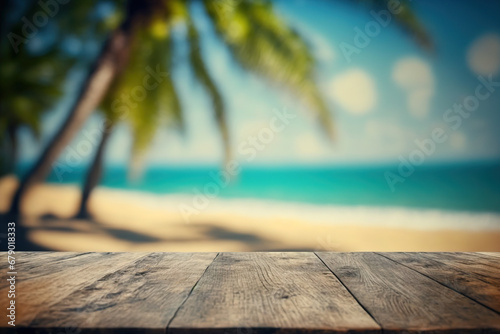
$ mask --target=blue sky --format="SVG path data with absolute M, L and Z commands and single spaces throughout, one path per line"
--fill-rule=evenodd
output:
M 426 157 L 425 163 L 449 163 L 500 159 L 500 87 L 479 103 L 478 107 L 455 129 L 443 119 L 444 112 L 474 93 L 479 83 L 477 76 L 491 73 L 493 80 L 500 81 L 500 3 L 484 1 L 413 1 L 414 8 L 432 37 L 435 48 L 431 53 L 423 50 L 392 21 L 371 38 L 368 44 L 348 61 L 343 54 L 341 45 L 353 44 L 357 28 L 362 30 L 375 18 L 364 8 L 356 7 L 345 1 L 327 1 L 275 0 L 275 10 L 302 34 L 311 46 L 317 61 L 317 82 L 335 118 L 336 139 L 331 143 L 326 139 L 308 109 L 283 90 L 240 68 L 233 61 L 226 47 L 216 36 L 203 11 L 195 4 L 198 28 L 202 31 L 202 51 L 210 70 L 227 102 L 234 158 L 248 165 L 349 165 L 396 164 L 401 157 L 408 157 L 417 147 L 414 142 L 429 139 L 436 128 L 444 129 L 447 139 L 436 145 L 436 152 Z M 166 129 L 159 131 L 146 157 L 148 163 L 156 165 L 218 165 L 222 160 L 222 146 L 213 120 L 209 101 L 203 90 L 196 83 L 183 60 L 172 74 L 178 86 L 186 112 L 187 130 L 184 136 Z M 46 115 L 43 125 L 44 133 L 41 143 L 36 143 L 29 134 L 22 132 L 22 160 L 29 161 L 38 155 L 43 145 L 61 122 L 79 84 L 80 73 L 75 73 L 68 85 L 68 94 L 56 110 Z M 239 149 L 252 137 L 262 135 L 262 129 L 268 129 L 276 112 L 297 115 L 251 159 Z M 107 164 L 128 164 L 131 139 L 125 124 L 114 133 L 107 151 Z M 87 138 L 82 132 L 61 156 L 61 162 Z M 103 120 L 97 113 L 84 126 L 88 134 Z M 186 54 L 186 46 L 179 43 L 178 56 L 181 60 Z M 82 163 L 86 162 L 94 153 L 81 153 Z M 180 27 L 176 31 L 179 40 L 183 39 L 184 30 Z

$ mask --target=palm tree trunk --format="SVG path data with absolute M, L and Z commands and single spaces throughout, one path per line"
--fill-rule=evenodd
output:
M 129 57 L 131 43 L 137 23 L 141 18 L 136 4 L 137 0 L 130 0 L 126 17 L 120 27 L 113 32 L 106 42 L 95 64 L 89 73 L 77 99 L 64 123 L 52 139 L 40 157 L 21 182 L 12 200 L 9 213 L 14 216 L 19 215 L 22 195 L 33 184 L 43 181 L 50 171 L 52 164 L 80 129 L 86 120 L 99 105 L 113 81 L 126 64 Z
M 7 131 L 9 138 L 10 146 L 9 150 L 9 154 L 7 164 L 7 173 L 14 173 L 15 171 L 15 167 L 17 163 L 18 149 L 17 131 L 18 127 L 16 126 L 10 126 Z
M 17 163 L 18 149 L 18 142 L 17 135 L 18 125 L 14 124 L 8 126 L 5 132 L 6 138 L 0 145 L 1 152 L 0 157 L 0 177 L 9 174 L 13 174 L 15 171 L 15 167 Z
M 92 191 L 98 184 L 101 178 L 103 166 L 103 160 L 105 148 L 112 131 L 112 125 L 104 131 L 96 153 L 93 160 L 86 178 L 82 193 L 79 210 L 77 214 L 76 213 L 76 218 L 89 218 L 89 214 L 87 208 L 87 204 L 90 197 Z

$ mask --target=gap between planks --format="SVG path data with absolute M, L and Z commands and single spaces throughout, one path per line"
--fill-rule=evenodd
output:
M 220 254 L 218 252 L 212 261 L 205 269 L 193 286 L 186 297 L 179 306 L 178 306 L 171 319 L 169 320 L 165 329 L 165 332 L 168 332 L 170 325 L 174 319 L 177 315 L 179 311 L 189 298 L 192 295 L 193 291 L 200 281 L 204 276 L 208 270 L 209 268 L 214 262 Z
M 462 295 L 492 311 L 500 315 L 500 311 L 486 304 L 477 298 L 472 297 L 470 294 L 467 294 L 454 287 L 442 282 L 433 276 L 424 272 L 414 268 L 402 262 L 392 258 L 381 252 L 373 252 L 396 263 L 416 272 L 436 282 L 444 287 Z M 460 272 L 465 275 L 470 275 L 470 272 L 465 271 L 461 269 L 451 267 L 451 266 L 445 263 L 435 259 L 431 259 L 427 258 L 426 260 L 436 262 L 443 266 L 447 266 L 451 268 L 451 269 L 455 271 Z M 482 281 L 480 278 L 472 278 L 485 283 L 485 284 L 489 284 L 489 282 Z
M 338 280 L 351 295 L 353 298 L 360 306 L 373 320 L 381 329 L 381 333 L 383 333 L 383 327 L 371 313 L 358 299 L 346 285 L 337 275 L 334 271 L 329 268 L 329 267 L 317 253 L 318 252 L 314 252 L 314 254 L 319 260 L 326 268 L 326 269 L 332 273 L 334 277 Z

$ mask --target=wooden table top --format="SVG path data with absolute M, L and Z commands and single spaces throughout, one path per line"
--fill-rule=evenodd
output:
M 56 252 L 16 252 L 15 257 L 16 283 L 15 287 L 16 327 L 10 326 L 5 315 L 1 315 L 0 332 L 81 333 L 242 333 L 479 333 L 500 333 L 500 253 L 335 253 L 331 252 L 215 253 L 78 253 Z M 7 254 L 2 252 L 0 291 L 0 309 L 7 313 L 9 288 Z

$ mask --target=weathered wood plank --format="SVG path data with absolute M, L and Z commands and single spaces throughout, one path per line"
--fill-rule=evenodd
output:
M 484 263 L 494 267 L 500 270 L 500 259 L 497 257 L 488 255 L 483 253 L 475 252 L 457 252 L 455 253 L 444 253 L 447 254 L 451 254 L 455 255 L 459 257 L 466 258 L 471 260 L 476 261 L 480 258 L 481 263 Z
M 500 258 L 500 252 L 480 252 L 480 254 L 482 254 L 495 257 Z
M 379 327 L 335 277 L 313 253 L 223 253 L 218 256 L 194 289 L 191 295 L 179 310 L 168 328 L 167 333 L 244 333 L 250 330 L 253 334 L 262 332 L 269 333 L 279 329 L 279 333 L 325 331 L 329 333 L 368 333 L 379 332 Z
M 366 332 L 379 332 L 379 326 L 359 305 L 331 272 L 311 253 L 249 253 L 223 254 L 203 273 L 216 254 L 128 253 L 85 253 L 21 252 L 16 255 L 17 280 L 17 330 L 49 332 L 154 332 L 163 333 L 171 320 L 169 331 L 179 333 L 231 333 L 268 332 Z M 386 333 L 415 333 L 422 331 L 429 333 L 500 333 L 499 315 L 486 307 L 498 311 L 500 300 L 500 262 L 498 256 L 482 253 L 407 253 L 355 254 L 319 253 L 328 265 L 378 322 L 382 323 Z M 4 304 L 7 291 L 4 269 L 0 274 L 0 304 Z M 7 332 L 6 321 L 0 321 L 0 332 Z M 200 281 L 188 299 L 191 289 L 200 277 Z M 194 255 L 202 257 L 192 262 Z
M 382 327 L 385 333 L 419 333 L 423 331 L 435 333 L 481 333 L 484 329 L 491 333 L 500 332 L 500 316 L 491 310 L 452 290 L 447 288 L 431 279 L 393 261 L 374 253 L 318 253 L 318 255 L 347 287 L 350 291 Z
M 68 256 L 68 254 L 82 254 L 84 253 L 68 252 L 33 252 L 19 251 L 15 251 L 15 254 L 11 255 L 15 258 L 16 265 L 20 265 L 29 264 L 29 266 L 35 266 L 39 264 L 39 263 L 43 263 L 45 259 L 49 258 L 54 259 L 56 258 Z M 0 264 L 0 270 L 2 271 L 8 267 L 9 265 L 7 261 L 8 259 L 8 252 L 1 252 L 1 258 L 2 260 Z
M 458 267 L 448 265 L 441 261 L 430 259 L 419 253 L 379 253 L 379 255 L 389 258 L 421 273 L 439 282 L 444 285 L 469 297 L 474 300 L 495 310 L 500 313 L 500 270 L 498 279 L 489 279 L 475 273 L 463 270 Z
M 476 261 L 480 258 L 480 262 L 483 263 L 487 264 L 500 269 L 500 260 L 495 257 L 493 258 L 490 256 L 477 252 L 459 252 L 449 253 L 445 252 L 444 255 L 452 255 L 456 256 L 460 258 L 466 258 L 471 260 Z M 433 253 L 436 254 L 440 254 L 438 253 Z
M 452 266 L 464 271 L 475 273 L 482 276 L 484 280 L 498 279 L 500 271 L 500 262 L 493 258 L 489 259 L 482 256 L 474 256 L 474 254 L 466 253 L 426 253 L 421 254 L 427 258 L 443 262 L 448 266 Z
M 75 291 L 111 272 L 147 254 L 143 253 L 90 253 L 77 256 L 73 253 L 59 253 L 57 259 L 63 259 L 59 261 L 49 261 L 42 266 L 29 263 L 34 266 L 29 270 L 25 271 L 18 267 L 16 285 L 16 328 L 29 326 L 32 320 L 39 314 L 45 313 L 52 304 L 56 303 Z M 0 290 L 0 298 L 7 298 L 8 286 Z M 7 317 L 2 317 L 0 327 L 7 326 Z M 69 258 L 64 257 L 71 254 Z
M 66 327 L 76 327 L 82 333 L 106 329 L 106 332 L 119 333 L 134 331 L 145 333 L 164 333 L 168 323 L 206 269 L 212 262 L 217 253 L 152 253 L 139 259 L 132 264 L 121 268 L 80 289 L 75 291 L 58 303 L 54 304 L 41 313 L 31 322 L 30 327 L 52 330 L 64 329 Z
M 29 252 L 31 254 L 26 254 L 26 252 L 15 253 L 15 269 L 20 276 L 18 278 L 24 281 L 30 280 L 42 276 L 46 275 L 61 268 L 61 266 L 67 266 L 71 267 L 80 266 L 79 262 L 74 260 L 79 257 L 86 256 L 91 253 L 65 252 L 43 252 L 43 254 L 32 254 L 38 252 Z M 4 288 L 8 285 L 7 281 L 2 279 L 0 282 L 0 289 Z M 7 266 L 0 271 L 3 275 L 7 270 Z M 4 256 L 7 262 L 7 255 Z

